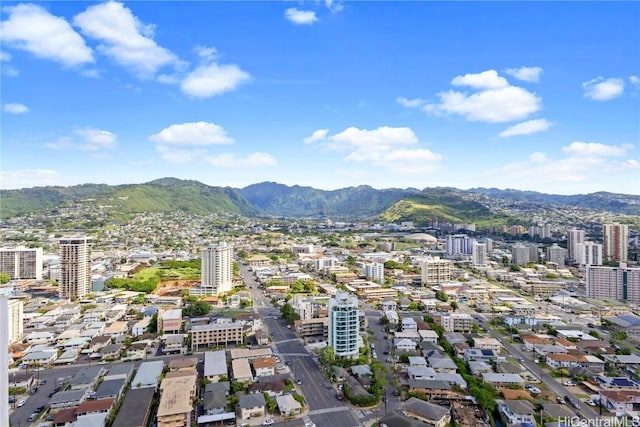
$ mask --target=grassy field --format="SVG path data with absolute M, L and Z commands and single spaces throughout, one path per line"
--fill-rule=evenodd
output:
M 142 270 L 135 274 L 135 279 L 140 280 L 147 280 L 156 276 L 159 269 L 158 267 L 150 267 Z

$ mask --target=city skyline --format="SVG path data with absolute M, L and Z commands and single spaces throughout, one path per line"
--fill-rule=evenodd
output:
M 168 176 L 197 180 L 208 185 L 242 187 L 265 180 L 329 190 L 365 184 L 375 188 L 492 187 L 566 194 L 605 191 L 640 194 L 638 151 L 640 106 L 638 2 L 434 3 L 430 2 L 374 3 L 326 1 L 322 2 L 193 2 L 181 4 L 158 2 L 33 2 L 5 2 L 1 17 L 2 111 L 2 189 L 50 185 L 141 183 Z

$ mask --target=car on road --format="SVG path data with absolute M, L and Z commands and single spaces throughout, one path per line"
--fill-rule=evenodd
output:
M 587 399 L 585 403 L 590 406 L 596 406 L 596 403 L 591 399 Z
M 19 401 L 16 405 L 16 407 L 19 407 L 17 408 L 24 406 L 24 405 L 26 402 L 27 401 L 23 399 Z
M 559 404 L 565 404 L 566 402 L 565 398 L 561 396 L 557 396 L 556 399 Z
M 47 383 L 47 381 L 48 380 L 44 379 L 39 381 L 40 385 L 43 385 Z
M 274 420 L 271 418 L 272 419 L 268 419 L 264 421 L 263 422 L 262 424 L 263 426 L 272 425 L 274 424 Z
M 337 395 L 336 393 L 336 399 L 340 401 L 344 400 L 343 399 L 343 398 L 342 394 L 338 393 Z
M 31 388 L 29 393 L 32 395 L 36 394 L 38 390 L 38 387 L 36 386 Z
M 297 377 L 296 382 L 299 386 L 301 383 L 301 382 L 300 378 L 298 378 Z

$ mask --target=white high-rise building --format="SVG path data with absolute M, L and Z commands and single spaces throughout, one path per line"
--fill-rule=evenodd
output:
M 334 297 L 329 300 L 328 305 L 329 326 L 328 335 L 328 345 L 332 347 L 336 356 L 338 357 L 357 358 L 359 354 L 358 341 L 359 322 L 358 313 L 358 299 L 343 291 L 338 291 Z
M 384 283 L 384 263 L 379 263 L 373 262 L 375 263 L 370 263 L 364 264 L 364 273 L 365 277 L 369 279 L 378 283 Z
M 585 243 L 585 231 L 574 228 L 567 230 L 567 244 L 568 258 L 575 261 L 575 262 L 579 263 L 578 258 L 582 255 L 578 245 Z
M 576 255 L 575 262 L 580 265 L 586 265 L 601 266 L 603 262 L 603 249 L 602 244 L 597 243 L 590 241 L 585 241 L 587 242 L 577 244 L 578 248 Z
M 474 241 L 472 245 L 472 265 L 475 267 L 483 267 L 487 266 L 488 262 L 488 256 L 487 245 L 484 243 L 479 243 Z
M 530 247 L 526 246 L 522 244 L 515 244 L 512 248 L 512 263 L 523 266 L 529 264 L 530 260 Z
M 449 256 L 464 254 L 472 254 L 472 243 L 475 239 L 471 239 L 468 235 L 462 234 L 453 235 L 447 236 L 446 250 L 446 254 Z
M 91 288 L 91 260 L 92 238 L 84 236 L 85 237 L 73 237 L 60 239 L 61 279 L 59 289 L 60 298 L 64 299 L 73 300 L 84 297 L 88 293 Z
M 23 337 L 23 323 L 24 319 L 23 308 L 23 302 L 18 299 L 8 299 L 8 331 L 9 335 L 8 344 L 11 344 L 21 340 Z
M 233 246 L 229 245 L 225 242 L 219 242 L 219 243 L 207 246 L 201 250 L 201 291 L 202 295 L 219 295 L 231 291 L 233 282 Z
M 567 250 L 561 247 L 554 243 L 553 245 L 547 248 L 546 253 L 546 261 L 554 263 L 559 267 L 565 267 L 565 261 L 567 254 Z
M 7 273 L 11 279 L 42 279 L 43 263 L 43 249 L 39 247 L 37 248 L 28 248 L 21 246 L 14 248 L 0 248 L 0 273 Z
M 608 261 L 627 262 L 628 240 L 628 225 L 615 223 L 613 224 L 603 224 L 603 256 Z

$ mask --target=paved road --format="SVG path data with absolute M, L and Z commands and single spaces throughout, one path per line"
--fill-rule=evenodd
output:
M 264 295 L 253 275 L 246 266 L 240 265 L 240 271 L 251 292 L 254 303 L 254 310 L 261 315 L 271 334 L 275 352 L 281 355 L 281 360 L 288 360 L 294 380 L 300 379 L 301 384 L 296 386 L 307 402 L 309 412 L 307 417 L 318 426 L 356 427 L 361 425 L 348 406 L 336 399 L 336 391 L 323 374 L 316 358 L 310 354 L 301 341 L 291 330 L 287 328 L 279 313 Z M 291 426 L 304 425 L 302 419 L 286 423 Z M 285 425 L 283 422 L 275 426 Z

